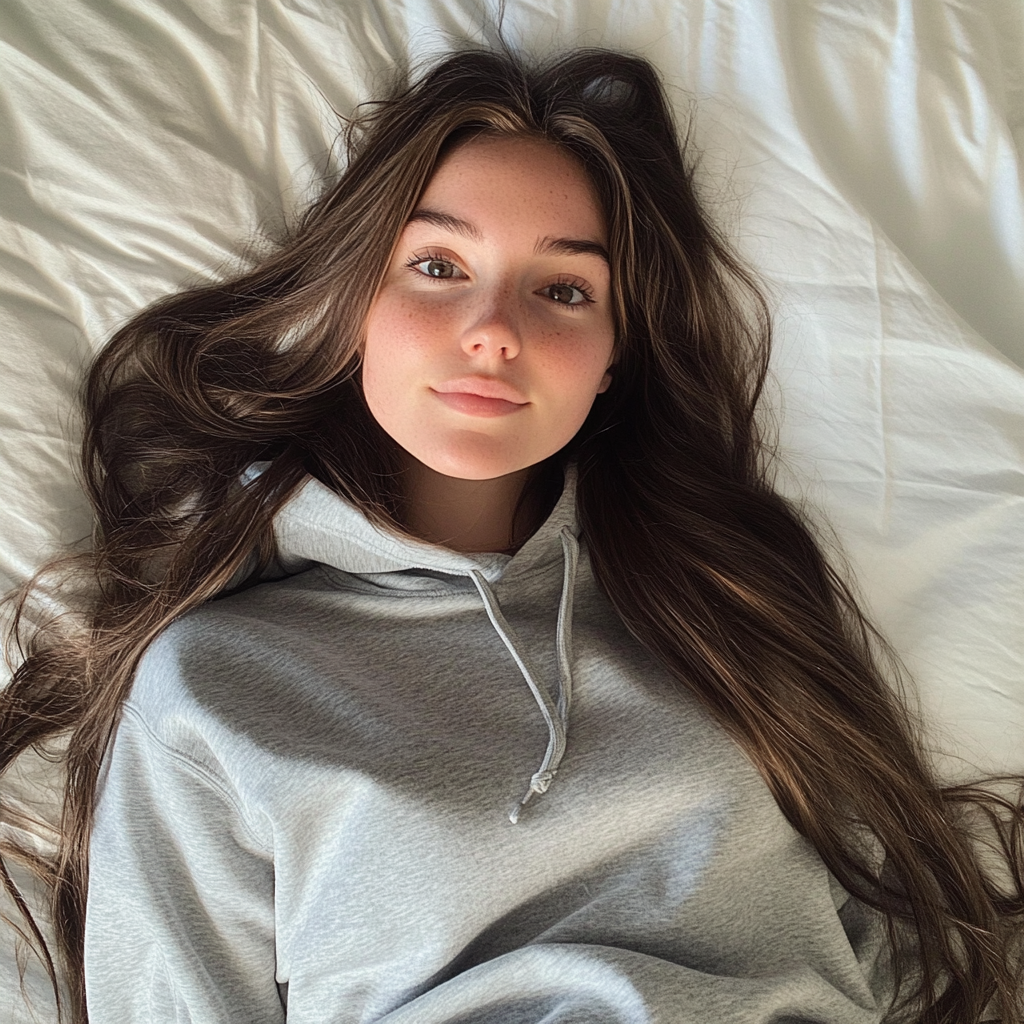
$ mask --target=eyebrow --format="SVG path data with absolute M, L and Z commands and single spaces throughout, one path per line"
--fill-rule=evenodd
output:
M 572 255 L 595 255 L 610 264 L 610 259 L 607 249 L 601 244 L 595 241 L 564 238 L 556 238 L 546 237 L 537 244 L 535 250 L 538 254 L 551 252 L 559 254 Z
M 555 238 L 548 236 L 538 242 L 534 250 L 537 254 L 550 253 L 565 255 L 594 255 L 610 264 L 609 254 L 604 245 L 592 240 L 564 238 Z M 476 241 L 482 241 L 483 237 L 478 228 L 472 223 L 443 212 L 424 208 L 420 208 L 413 212 L 407 223 L 425 222 Z
M 409 218 L 408 223 L 425 222 L 476 241 L 482 241 L 482 236 L 479 230 L 471 223 L 449 214 L 424 208 L 419 208 Z

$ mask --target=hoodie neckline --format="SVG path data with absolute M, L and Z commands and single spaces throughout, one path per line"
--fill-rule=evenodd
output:
M 352 574 L 378 574 L 425 569 L 466 577 L 478 571 L 489 584 L 524 574 L 558 559 L 563 555 L 559 534 L 566 527 L 576 539 L 580 534 L 575 505 L 577 470 L 575 462 L 565 466 L 563 491 L 548 517 L 514 555 L 496 552 L 464 553 L 439 545 L 378 529 L 355 506 L 312 476 L 308 478 L 278 513 L 273 523 L 279 561 L 286 571 L 294 571 L 307 562 L 318 562 Z
M 279 560 L 285 571 L 293 571 L 310 562 L 321 563 L 349 574 L 373 575 L 385 584 L 398 584 L 397 576 L 417 569 L 468 577 L 478 591 L 490 623 L 512 657 L 532 693 L 548 731 L 548 743 L 539 767 L 532 774 L 523 797 L 508 813 L 509 822 L 516 824 L 524 807 L 533 798 L 547 792 L 566 753 L 572 690 L 572 616 L 579 557 L 579 528 L 575 505 L 577 474 L 575 462 L 565 466 L 563 492 L 545 521 L 514 555 L 498 553 L 464 553 L 376 528 L 355 506 L 311 476 L 275 516 L 274 531 Z M 555 629 L 558 670 L 557 692 L 554 698 L 544 683 L 517 634 L 504 615 L 492 584 L 508 584 L 556 561 L 560 556 L 563 562 L 563 579 Z

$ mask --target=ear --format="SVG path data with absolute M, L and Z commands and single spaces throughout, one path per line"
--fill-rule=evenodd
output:
M 596 393 L 599 394 L 606 392 L 610 386 L 613 380 L 613 373 L 618 361 L 612 354 L 612 360 L 607 366 Z

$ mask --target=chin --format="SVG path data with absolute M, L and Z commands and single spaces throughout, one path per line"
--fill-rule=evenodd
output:
M 477 452 L 473 453 L 432 450 L 424 450 L 418 446 L 412 447 L 403 446 L 410 455 L 431 470 L 448 477 L 467 480 L 489 480 L 521 471 L 547 458 L 550 453 L 541 453 L 535 458 L 529 455 L 496 452 L 486 453 Z

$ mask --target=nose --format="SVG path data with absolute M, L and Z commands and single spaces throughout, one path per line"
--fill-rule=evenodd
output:
M 499 293 L 488 296 L 487 301 L 474 310 L 469 324 L 463 334 L 462 347 L 467 354 L 478 356 L 499 356 L 507 360 L 517 357 L 522 345 L 521 324 L 521 313 L 516 295 L 507 293 Z

